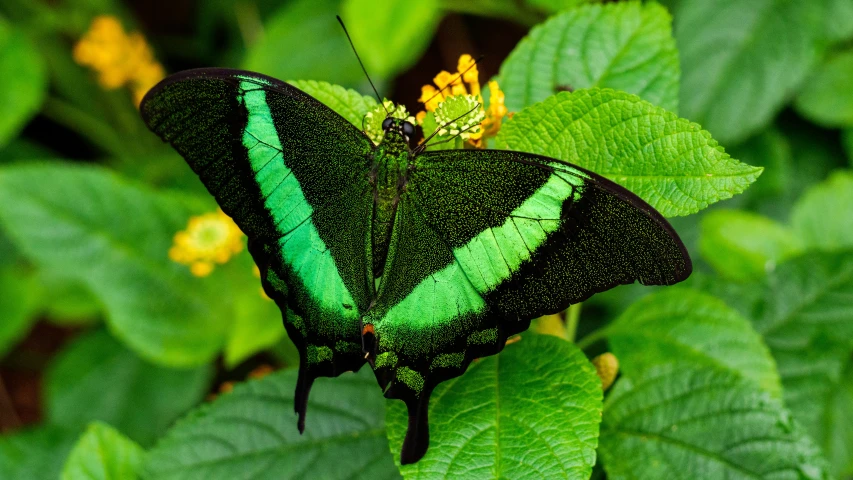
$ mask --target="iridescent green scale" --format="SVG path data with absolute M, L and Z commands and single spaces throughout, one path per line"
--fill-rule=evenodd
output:
M 222 207 L 249 237 L 249 249 L 262 272 L 262 285 L 281 308 L 287 333 L 299 349 L 301 363 L 295 403 L 299 428 L 303 430 L 308 395 L 314 379 L 371 366 L 386 396 L 405 400 L 409 410 L 409 430 L 400 456 L 403 463 L 415 462 L 425 454 L 429 443 L 427 413 L 430 394 L 438 383 L 462 374 L 473 359 L 499 352 L 510 335 L 526 330 L 531 318 L 559 311 L 613 286 L 639 281 L 648 285 L 669 285 L 685 279 L 693 268 L 684 246 L 668 223 L 650 206 L 625 189 L 593 173 L 561 161 L 525 153 L 491 150 L 448 150 L 418 153 L 409 149 L 405 122 L 387 118 L 384 138 L 378 146 L 341 116 L 296 88 L 258 73 L 204 68 L 173 75 L 151 90 L 140 105 L 149 128 L 181 153 Z

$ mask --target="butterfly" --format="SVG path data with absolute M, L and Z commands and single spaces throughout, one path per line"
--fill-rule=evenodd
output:
M 409 409 L 408 429 L 401 453 L 401 464 L 417 462 L 430 445 L 427 414 L 430 394 L 438 383 L 461 375 L 473 359 L 500 352 L 508 337 L 528 329 L 531 318 L 554 313 L 619 284 L 671 285 L 686 278 L 693 269 L 687 251 L 670 224 L 648 204 L 624 188 L 592 172 L 560 160 L 527 153 L 481 149 L 425 151 L 423 147 L 410 148 L 414 125 L 389 115 L 382 124 L 384 136 L 378 144 L 330 108 L 295 87 L 261 74 L 230 69 L 197 69 L 172 75 L 150 90 L 139 106 L 146 125 L 184 157 L 222 208 L 248 236 L 248 249 L 260 269 L 263 288 L 281 309 L 285 328 L 301 355 L 294 404 L 300 432 L 304 431 L 307 399 L 315 378 L 332 377 L 370 365 L 386 397 L 403 400 Z

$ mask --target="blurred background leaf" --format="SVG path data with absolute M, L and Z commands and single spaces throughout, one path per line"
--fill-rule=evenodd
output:
M 681 58 L 682 75 L 681 96 L 681 114 L 700 124 L 725 146 L 733 146 L 765 127 L 805 79 L 820 55 L 824 2 L 793 2 L 786 0 L 755 0 L 751 2 L 736 0 L 680 0 L 675 21 L 675 35 Z
M 47 90 L 47 78 L 42 56 L 37 52 L 32 42 L 25 33 L 0 17 L 0 70 L 3 74 L 0 79 L 0 111 L 4 113 L 0 117 L 0 148 L 9 143 L 39 110 Z
M 172 236 L 185 225 L 189 212 L 179 201 L 127 182 L 104 169 L 56 163 L 49 164 L 7 167 L 0 172 L 0 201 L 6 205 L 0 212 L 0 221 L 15 239 L 19 248 L 43 267 L 78 278 L 104 303 L 111 331 L 146 358 L 173 365 L 193 365 L 208 361 L 221 348 L 231 319 L 206 284 L 191 276 L 186 268 L 170 261 L 167 256 Z
M 108 423 L 118 429 L 134 441 L 144 446 L 151 446 L 177 418 L 203 399 L 207 391 L 213 372 L 209 365 L 190 369 L 170 369 L 148 363 L 120 344 L 104 330 L 95 330 L 76 339 L 61 352 L 47 372 L 45 387 L 46 417 L 54 424 L 80 430 L 93 421 L 97 420 Z

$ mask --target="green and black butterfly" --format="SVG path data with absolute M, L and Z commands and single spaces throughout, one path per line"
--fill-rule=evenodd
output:
M 429 445 L 427 410 L 430 394 L 438 383 L 462 374 L 474 358 L 496 354 L 504 347 L 507 337 L 527 329 L 532 318 L 557 312 L 613 286 L 639 281 L 647 285 L 670 285 L 685 279 L 693 269 L 686 249 L 666 220 L 643 200 L 603 177 L 559 160 L 525 153 L 493 150 L 411 150 L 408 141 L 415 131 L 411 123 L 389 116 L 383 121 L 384 137 L 378 145 L 337 113 L 293 86 L 257 73 L 220 69 L 199 69 L 172 75 L 150 91 L 140 106 L 145 121 L 153 131 L 179 151 L 221 206 L 249 238 L 249 249 L 261 271 L 263 288 L 282 310 L 286 329 L 301 354 L 295 401 L 299 430 L 303 431 L 308 393 L 315 378 L 357 370 L 369 362 L 386 397 L 405 401 L 410 418 L 400 460 L 405 464 L 418 461 Z

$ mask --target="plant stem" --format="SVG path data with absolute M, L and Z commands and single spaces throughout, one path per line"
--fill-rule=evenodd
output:
M 575 342 L 576 333 L 579 321 L 582 303 L 578 303 L 576 304 L 570 305 L 566 313 L 566 339 L 571 342 Z
M 606 328 L 600 328 L 592 332 L 576 342 L 576 346 L 582 350 L 587 348 L 598 341 L 606 338 L 608 333 Z

